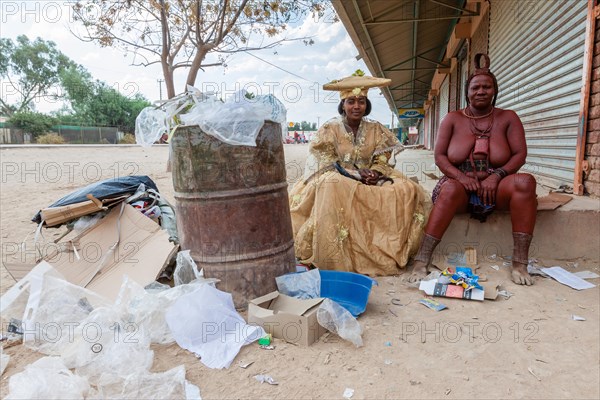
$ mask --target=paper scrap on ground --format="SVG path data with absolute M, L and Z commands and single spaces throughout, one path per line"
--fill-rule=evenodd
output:
M 572 317 L 573 320 L 576 321 L 586 321 L 586 318 L 573 314 Z
M 271 385 L 278 385 L 278 381 L 277 383 L 271 376 L 267 375 L 256 375 L 253 377 L 261 383 L 265 383 L 265 382 Z
M 354 392 L 354 389 L 348 388 L 346 388 L 343 394 L 343 396 L 345 399 L 349 399 L 353 396 Z
M 434 300 L 430 299 L 423 299 L 418 302 L 436 311 L 440 311 L 447 308 L 446 306 Z
M 592 279 L 599 278 L 600 276 L 600 275 L 590 271 L 580 271 L 572 274 L 582 279 Z
M 561 267 L 556 266 L 549 268 L 542 268 L 541 270 L 559 282 L 570 287 L 574 289 L 579 290 L 588 289 L 596 286 L 582 279 L 567 271 Z

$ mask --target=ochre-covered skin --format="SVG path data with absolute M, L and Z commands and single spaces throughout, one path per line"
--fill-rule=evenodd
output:
M 512 231 L 529 235 L 533 233 L 536 217 L 537 202 L 535 193 L 536 183 L 532 175 L 523 173 L 516 173 L 525 163 L 527 151 L 523 125 L 514 111 L 495 108 L 492 104 L 495 95 L 494 82 L 491 76 L 486 74 L 477 74 L 470 80 L 467 92 L 468 105 L 466 109 L 449 113 L 441 122 L 435 148 L 435 158 L 436 164 L 448 179 L 441 187 L 424 232 L 435 239 L 441 239 L 456 213 L 467 212 L 468 193 L 476 192 L 485 204 L 495 204 L 495 209 L 511 211 Z M 463 162 L 468 161 L 475 142 L 477 130 L 484 131 L 489 127 L 489 170 L 477 172 L 462 172 L 458 168 Z M 513 262 L 512 278 L 515 283 L 531 285 L 532 281 L 526 270 L 527 259 Z M 410 280 L 417 280 L 426 274 L 427 263 L 416 261 Z M 523 252 L 524 241 L 515 241 L 516 253 L 527 254 L 527 248 Z M 500 167 L 509 175 L 503 178 L 489 171 Z M 486 158 L 474 156 L 474 159 Z

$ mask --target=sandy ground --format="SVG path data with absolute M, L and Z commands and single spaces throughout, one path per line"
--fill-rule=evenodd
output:
M 497 272 L 484 262 L 478 270 L 492 282 L 501 282 L 514 296 L 507 300 L 481 302 L 450 299 L 441 299 L 448 309 L 437 313 L 418 303 L 425 295 L 404 282 L 405 275 L 378 278 L 379 285 L 373 289 L 366 312 L 358 319 L 364 330 L 364 346 L 359 349 L 329 333 L 309 347 L 296 346 L 275 340 L 275 350 L 261 350 L 256 343 L 243 348 L 230 368 L 225 370 L 212 370 L 205 367 L 190 353 L 174 344 L 169 346 L 153 345 L 155 352 L 153 371 L 164 371 L 181 364 L 185 364 L 188 380 L 199 386 L 203 399 L 264 398 L 306 399 L 311 398 L 341 399 L 346 388 L 354 389 L 353 399 L 414 398 L 600 398 L 600 301 L 598 288 L 576 291 L 549 279 L 536 278 L 534 287 L 521 287 L 510 283 L 508 267 L 501 265 Z M 169 200 L 174 201 L 171 177 L 166 171 L 167 147 L 154 147 L 147 149 L 136 147 L 0 148 L 2 171 L 0 202 L 0 236 L 3 262 L 32 262 L 33 255 L 15 251 L 17 247 L 36 226 L 29 221 L 36 211 L 77 188 L 97 180 L 127 174 L 145 174 L 150 176 Z M 20 345 L 4 350 L 12 359 L 0 382 L 0 398 L 8 395 L 8 379 L 41 356 Z M 297 180 L 307 149 L 307 145 L 286 145 L 286 160 L 289 181 Z M 598 261 L 575 260 L 561 261 L 539 259 L 545 266 L 560 265 L 570 270 L 591 270 L 598 273 Z M 15 283 L 2 266 L 0 280 L 2 294 Z M 274 386 L 259 383 L 252 377 L 258 374 L 270 374 L 280 385 Z M 50 240 L 61 233 L 54 230 L 45 230 L 45 239 Z M 255 362 L 246 369 L 236 367 L 238 361 Z M 573 321 L 572 314 L 584 317 L 586 321 Z

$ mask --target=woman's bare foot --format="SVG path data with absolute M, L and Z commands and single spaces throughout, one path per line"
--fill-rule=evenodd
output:
M 408 282 L 411 283 L 419 282 L 420 281 L 427 276 L 428 272 L 427 264 L 421 261 L 415 261 L 413 264 L 413 268 L 412 272 L 408 278 Z
M 519 285 L 526 285 L 528 286 L 533 285 L 533 279 L 527 271 L 527 265 L 522 263 L 514 262 L 513 261 L 511 271 L 511 277 L 513 282 Z

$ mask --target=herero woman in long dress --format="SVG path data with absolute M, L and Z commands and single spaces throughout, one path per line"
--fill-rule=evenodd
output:
M 429 198 L 421 186 L 394 169 L 394 156 L 402 147 L 394 134 L 378 122 L 364 117 L 370 112 L 371 104 L 367 97 L 368 88 L 389 85 L 390 79 L 366 77 L 359 70 L 355 75 L 325 85 L 323 89 L 340 91 L 341 102 L 338 107 L 339 116 L 328 121 L 321 127 L 310 144 L 306 169 L 303 179 L 294 186 L 290 194 L 290 203 L 296 255 L 301 262 L 325 269 L 351 271 L 374 276 L 397 274 L 417 251 L 431 205 Z

